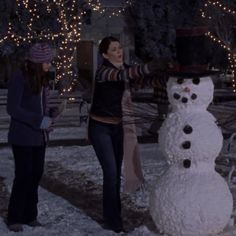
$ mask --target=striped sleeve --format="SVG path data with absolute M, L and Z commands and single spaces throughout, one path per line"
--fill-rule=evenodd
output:
M 150 73 L 146 64 L 142 65 L 137 65 L 124 69 L 119 69 L 103 66 L 102 66 L 97 70 L 96 74 L 95 79 L 100 82 L 109 81 L 123 81 L 136 80 L 150 74 Z
M 150 74 L 150 70 L 149 72 L 147 64 L 143 64 L 145 65 L 139 65 L 133 66 L 128 69 L 129 71 L 129 77 L 132 79 L 137 79 L 145 77 L 145 76 Z
M 148 75 L 145 79 L 141 80 L 136 80 L 135 82 L 139 84 L 142 87 L 153 87 L 166 88 L 166 84 L 169 76 L 168 73 L 159 72 L 158 74 L 153 74 L 149 76 Z

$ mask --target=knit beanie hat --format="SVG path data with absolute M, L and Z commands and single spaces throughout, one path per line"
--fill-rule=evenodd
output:
M 53 54 L 52 50 L 48 44 L 44 43 L 36 43 L 30 48 L 29 53 L 29 61 L 36 63 L 49 63 L 51 62 L 53 58 Z

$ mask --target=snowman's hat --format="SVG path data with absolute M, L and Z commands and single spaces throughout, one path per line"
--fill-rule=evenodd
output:
M 174 66 L 170 73 L 170 76 L 175 76 L 188 78 L 199 77 L 203 77 L 217 73 L 215 71 L 209 70 L 209 64 L 211 57 L 210 48 L 210 41 L 206 35 L 207 31 L 207 27 L 193 27 L 191 28 L 182 28 L 176 29 L 176 42 L 175 40 L 176 48 L 176 56 L 177 62 Z

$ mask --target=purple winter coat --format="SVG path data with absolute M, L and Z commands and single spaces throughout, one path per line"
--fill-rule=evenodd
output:
M 45 145 L 47 139 L 45 135 L 45 131 L 41 130 L 40 127 L 44 115 L 47 115 L 48 99 L 48 88 L 43 88 L 43 93 L 37 95 L 33 94 L 31 90 L 27 84 L 22 74 L 21 73 L 17 73 L 9 80 L 8 84 L 7 107 L 7 111 L 11 118 L 8 136 L 8 140 L 9 144 L 24 146 L 40 146 Z

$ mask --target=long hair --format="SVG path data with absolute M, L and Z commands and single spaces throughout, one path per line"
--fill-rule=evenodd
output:
M 26 61 L 25 68 L 24 66 L 23 72 L 27 83 L 34 94 L 39 94 L 41 91 L 43 86 L 47 84 L 48 83 L 47 76 L 46 78 L 47 73 L 43 71 L 42 63 L 35 63 L 30 61 Z

